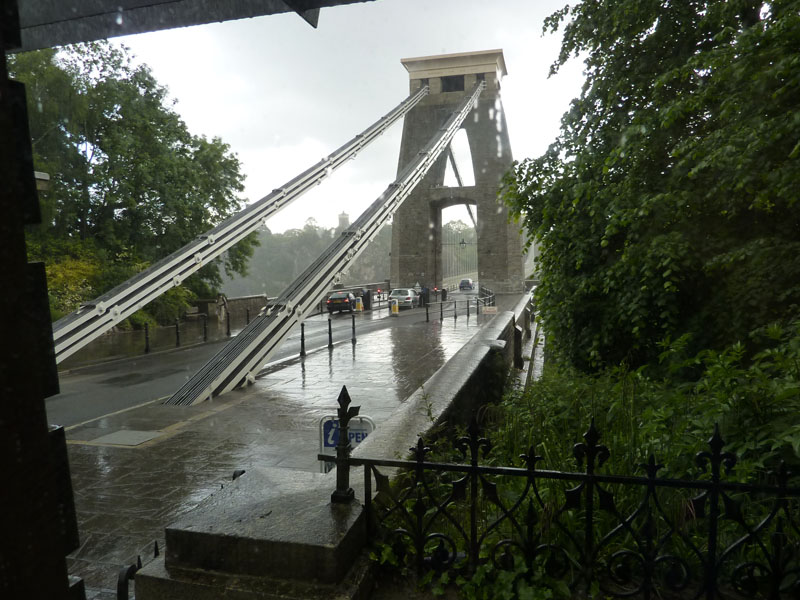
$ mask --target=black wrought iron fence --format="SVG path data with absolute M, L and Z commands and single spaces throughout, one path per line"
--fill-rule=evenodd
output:
M 659 477 L 660 466 L 654 457 L 641 466 L 643 477 L 600 473 L 610 454 L 593 422 L 573 451 L 581 472 L 567 472 L 539 469 L 541 458 L 532 451 L 522 457 L 524 467 L 481 466 L 479 454 L 486 458 L 492 445 L 473 427 L 454 444 L 469 464 L 436 463 L 428 459 L 429 449 L 421 438 L 412 450 L 413 460 L 380 460 L 350 457 L 346 443 L 337 457 L 337 488 L 333 500 L 348 500 L 349 467 L 364 466 L 365 501 L 371 541 L 381 540 L 400 564 L 423 571 L 467 575 L 488 566 L 520 578 L 561 582 L 577 597 L 692 598 L 721 599 L 760 598 L 779 599 L 800 598 L 800 532 L 797 513 L 800 488 L 789 485 L 791 475 L 784 465 L 764 484 L 739 483 L 725 478 L 738 459 L 728 451 L 717 429 L 708 441 L 709 449 L 694 457 L 701 474 L 696 480 Z M 347 440 L 347 420 L 357 412 L 344 389 L 340 397 L 341 440 Z M 399 468 L 403 474 L 392 481 L 379 468 Z

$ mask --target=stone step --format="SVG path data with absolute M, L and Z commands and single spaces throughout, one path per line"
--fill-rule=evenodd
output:
M 337 584 L 308 583 L 300 581 L 266 577 L 224 574 L 210 571 L 172 568 L 167 570 L 163 556 L 155 559 L 135 575 L 135 599 L 140 600 L 217 600 L 221 598 L 237 600 L 365 600 L 369 598 L 374 585 L 371 561 L 365 556 L 360 556 L 343 579 Z
M 209 497 L 184 517 L 166 528 L 166 550 L 164 559 L 150 563 L 136 575 L 136 596 L 138 600 L 177 597 L 199 599 L 206 589 L 209 597 L 219 597 L 220 588 L 235 590 L 237 598 L 270 598 L 268 590 L 277 590 L 275 598 L 314 597 L 309 590 L 317 588 L 332 592 L 342 585 L 365 544 L 365 515 L 361 503 L 332 504 L 329 499 L 336 482 L 329 474 L 290 471 L 278 468 L 254 468 Z M 178 588 L 187 590 L 185 595 L 176 596 Z

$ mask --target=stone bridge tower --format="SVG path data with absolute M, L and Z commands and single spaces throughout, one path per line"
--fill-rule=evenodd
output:
M 523 242 L 518 225 L 508 223 L 507 208 L 497 200 L 497 192 L 502 177 L 512 164 L 512 156 L 500 92 L 500 81 L 506 70 L 502 50 L 485 51 L 402 59 L 402 63 L 408 71 L 412 93 L 427 83 L 431 92 L 405 117 L 399 162 L 399 171 L 410 163 L 479 79 L 487 83 L 475 108 L 462 125 L 468 141 L 471 165 L 458 165 L 463 170 L 472 169 L 474 184 L 459 176 L 452 151 L 444 153 L 394 215 L 393 222 L 391 262 L 392 286 L 412 286 L 417 282 L 430 288 L 442 286 L 442 209 L 462 203 L 474 209 L 477 232 L 478 278 L 480 284 L 500 293 L 524 291 Z M 445 187 L 445 173 L 449 163 L 455 170 L 457 186 Z

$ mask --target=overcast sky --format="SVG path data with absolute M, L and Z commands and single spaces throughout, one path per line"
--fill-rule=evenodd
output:
M 175 108 L 193 133 L 221 137 L 239 157 L 246 177 L 243 198 L 256 201 L 312 165 L 384 115 L 409 94 L 408 74 L 400 62 L 401 58 L 502 48 L 508 71 L 501 88 L 514 158 L 520 159 L 541 154 L 557 134 L 560 119 L 582 84 L 580 61 L 574 60 L 557 76 L 547 79 L 549 67 L 558 54 L 560 35 L 541 36 L 543 19 L 563 5 L 565 0 L 378 0 L 322 10 L 317 30 L 293 13 L 118 38 L 149 68 L 177 101 Z M 395 179 L 402 126 L 400 122 L 323 184 L 294 202 L 267 223 L 274 233 L 301 226 L 312 216 L 323 227 L 336 227 L 340 211 L 349 213 L 351 222 Z M 445 217 L 459 218 L 457 211 Z

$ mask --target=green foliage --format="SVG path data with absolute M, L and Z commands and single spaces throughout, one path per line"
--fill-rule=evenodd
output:
M 73 311 L 80 303 L 101 294 L 189 242 L 241 208 L 237 193 L 243 190 L 239 161 L 223 141 L 192 135 L 170 105 L 166 89 L 157 83 L 146 66 L 134 66 L 126 50 L 101 42 L 13 55 L 8 66 L 13 76 L 26 84 L 35 167 L 51 176 L 51 190 L 41 195 L 42 225 L 27 232 L 31 257 L 46 260 L 54 314 Z M 158 319 L 168 318 L 193 293 L 207 293 L 219 285 L 219 266 L 242 272 L 254 245 L 252 235 L 229 252 L 227 257 L 184 284 L 187 288 L 147 310 Z
M 360 256 L 355 259 L 352 266 L 345 275 L 343 283 L 347 286 L 378 282 L 390 279 L 390 259 L 392 232 L 392 224 L 386 224 Z
M 483 407 L 484 436 L 493 442 L 487 465 L 520 466 L 519 455 L 541 455 L 537 469 L 583 472 L 573 453 L 573 445 L 581 440 L 593 418 L 610 456 L 599 471 L 604 474 L 637 475 L 652 453 L 661 467 L 659 477 L 690 479 L 708 477 L 693 461 L 697 452 L 709 450 L 708 442 L 717 424 L 726 443 L 724 449 L 739 457 L 734 471 L 724 473 L 725 481 L 766 482 L 784 460 L 793 474 L 800 462 L 800 320 L 787 327 L 773 325 L 757 331 L 750 343 L 763 349 L 748 359 L 743 343 L 690 355 L 688 338 L 661 343 L 660 368 L 610 369 L 590 375 L 554 361 L 547 361 L 542 377 L 527 390 L 509 390 L 500 403 Z M 547 561 L 540 558 L 527 567 L 519 556 L 513 556 L 514 565 L 490 561 L 493 544 L 519 535 L 519 531 L 486 528 L 502 515 L 483 487 L 476 504 L 479 537 L 483 535 L 478 566 L 472 573 L 466 568 L 465 547 L 447 572 L 429 570 L 414 579 L 415 553 L 413 535 L 443 534 L 458 544 L 465 544 L 462 529 L 472 516 L 468 498 L 452 497 L 452 483 L 461 473 L 426 473 L 424 483 L 417 483 L 411 470 L 393 479 L 391 497 L 379 494 L 375 504 L 393 510 L 386 527 L 392 532 L 373 554 L 373 560 L 400 573 L 434 596 L 450 594 L 462 598 L 572 598 L 566 581 L 555 580 L 547 575 Z M 564 543 L 559 532 L 582 527 L 580 511 L 558 511 L 564 502 L 565 482 L 540 480 L 536 494 L 543 504 L 535 519 L 534 534 L 544 536 L 537 543 Z M 699 548 L 707 541 L 687 510 L 690 491 L 660 489 L 658 503 L 671 522 L 667 529 L 679 528 Z M 425 444 L 431 449 L 425 460 L 433 462 L 466 462 L 454 449 L 453 441 L 465 432 L 450 428 L 440 430 Z M 616 484 L 605 484 L 621 514 L 632 514 L 642 501 L 641 490 Z M 506 507 L 515 505 L 527 482 L 525 478 L 495 478 L 497 496 Z M 769 507 L 761 498 L 738 497 L 751 522 L 759 522 Z M 619 524 L 612 511 L 595 513 L 596 532 L 608 532 Z M 732 544 L 742 533 L 730 519 L 718 531 L 723 544 Z M 676 555 L 691 555 L 695 552 L 677 537 L 670 548 Z M 602 553 L 612 553 L 626 544 L 639 543 L 623 534 L 617 545 L 603 546 Z M 671 373 L 693 370 L 693 377 L 677 386 Z M 425 548 L 426 556 L 433 556 L 437 539 L 430 537 Z M 588 597 L 602 598 L 595 580 Z M 449 497 L 447 518 L 438 509 Z M 397 511 L 395 501 L 405 509 Z
M 521 558 L 515 558 L 513 567 L 508 569 L 497 568 L 483 556 L 481 564 L 471 573 L 460 574 L 447 571 L 428 570 L 418 578 L 397 556 L 389 543 L 378 543 L 370 553 L 370 559 L 381 567 L 383 580 L 395 579 L 393 587 L 411 586 L 421 591 L 427 591 L 432 598 L 447 597 L 455 597 L 467 600 L 546 600 L 572 597 L 569 587 L 565 581 L 552 579 L 545 574 L 543 567 L 538 565 L 530 570 Z
M 692 379 L 677 386 L 672 377 L 655 377 L 656 369 L 609 369 L 591 376 L 549 361 L 541 377 L 527 392 L 511 392 L 489 415 L 493 430 L 488 435 L 496 442 L 495 459 L 506 465 L 533 446 L 544 459 L 542 468 L 566 469 L 575 468 L 571 445 L 580 441 L 592 417 L 611 453 L 606 472 L 634 473 L 652 452 L 670 475 L 683 478 L 694 469 L 693 458 L 697 452 L 708 449 L 707 442 L 717 424 L 729 450 L 740 458 L 735 477 L 744 479 L 776 469 L 781 461 L 800 465 L 800 335 L 800 321 L 788 327 L 771 326 L 754 333 L 752 344 L 764 348 L 749 359 L 742 343 L 737 343 L 721 350 L 704 350 L 696 355 L 687 355 L 687 338 L 662 344 L 661 372 L 693 371 Z
M 623 363 L 636 367 L 658 359 L 658 340 L 689 334 L 690 349 L 721 348 L 747 338 L 747 333 L 774 321 L 788 323 L 800 313 L 800 231 L 796 187 L 800 174 L 800 1 L 788 0 L 767 3 L 714 0 L 678 2 L 626 0 L 615 2 L 587 0 L 548 19 L 544 29 L 555 31 L 564 22 L 562 50 L 552 73 L 573 56 L 585 57 L 586 84 L 563 118 L 561 134 L 544 155 L 518 164 L 505 180 L 504 198 L 541 246 L 541 284 L 536 293 L 553 351 L 585 371 Z
M 83 301 L 92 297 L 93 287 L 102 272 L 103 262 L 92 243 L 84 244 L 68 239 L 42 245 L 37 239 L 29 241 L 28 252 L 33 260 L 44 260 L 48 284 L 48 292 L 51 315 L 54 320 L 70 312 Z
M 566 582 L 548 578 L 541 567 L 537 567 L 530 571 L 521 559 L 517 558 L 512 569 L 497 569 L 489 562 L 481 564 L 470 578 L 459 577 L 456 581 L 459 586 L 459 597 L 471 600 L 547 600 L 572 597 L 571 592 Z
M 195 294 L 190 290 L 183 286 L 179 286 L 170 289 L 153 301 L 148 307 L 148 312 L 157 322 L 162 324 L 166 323 L 168 324 L 183 316 L 196 298 Z

